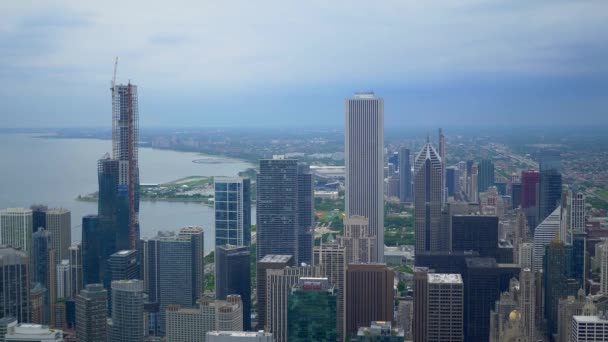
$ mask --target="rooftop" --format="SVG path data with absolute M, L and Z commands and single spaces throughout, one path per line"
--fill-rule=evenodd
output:
M 457 284 L 461 284 L 463 283 L 462 278 L 460 274 L 455 274 L 435 273 L 429 273 L 428 276 L 428 283 L 436 283 Z
M 353 98 L 358 99 L 371 99 L 375 98 L 375 94 L 373 91 L 369 91 L 367 92 L 358 92 L 354 94 Z
M 244 337 L 248 337 L 269 336 L 273 336 L 271 335 L 273 334 L 262 331 L 255 332 L 237 331 L 209 331 L 208 333 L 207 331 L 207 336 L 223 336 Z
M 608 324 L 608 320 L 604 318 L 596 316 L 573 316 L 573 320 L 574 320 L 579 323 L 601 323 Z
M 258 262 L 271 263 L 284 263 L 289 262 L 289 260 L 293 257 L 290 255 L 274 255 L 270 254 L 265 256 Z

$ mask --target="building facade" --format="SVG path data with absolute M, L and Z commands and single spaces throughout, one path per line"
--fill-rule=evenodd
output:
M 414 188 L 415 226 L 416 246 L 416 253 L 427 251 L 436 251 L 441 250 L 441 220 L 442 198 L 442 161 L 439 155 L 428 141 L 416 157 L 414 167 Z
M 113 281 L 111 285 L 112 295 L 112 312 L 111 321 L 109 328 L 110 340 L 114 342 L 134 342 L 143 341 L 144 337 L 144 302 L 146 298 L 144 291 L 143 281 L 139 280 L 121 280 L 119 281 Z
M 272 269 L 277 270 L 282 270 L 288 266 L 294 266 L 294 258 L 290 255 L 274 255 L 270 254 L 265 256 L 255 264 L 257 268 L 256 275 L 256 288 L 257 306 L 256 306 L 258 317 L 258 325 L 259 329 L 265 329 L 266 325 L 266 309 L 267 295 L 266 291 L 267 271 Z
M 30 292 L 29 255 L 23 251 L 4 246 L 0 246 L 0 313 L 2 317 L 14 317 L 20 322 L 29 322 L 31 317 L 30 306 Z
M 215 245 L 219 246 L 227 244 L 238 246 L 249 246 L 251 237 L 251 189 L 250 180 L 246 178 L 240 178 L 214 177 L 215 198 L 214 206 L 215 212 Z
M 71 245 L 71 213 L 69 210 L 62 208 L 53 208 L 46 210 L 45 215 L 46 230 L 50 232 L 50 236 L 51 248 L 56 250 L 58 255 L 58 260 L 69 259 L 69 253 L 68 249 Z
M 463 325 L 464 307 L 464 291 L 463 282 L 460 274 L 445 274 L 429 273 L 427 281 L 426 319 L 427 341 L 464 341 L 464 329 Z
M 251 330 L 251 260 L 250 251 L 248 246 L 240 246 L 224 245 L 222 246 L 217 246 L 215 255 L 216 265 L 216 298 L 222 300 L 226 299 L 229 295 L 240 295 L 242 300 L 243 326 L 245 330 Z
M 30 255 L 31 251 L 33 218 L 31 209 L 21 208 L 11 208 L 0 210 L 0 244 L 23 250 Z
M 337 298 L 334 286 L 329 282 L 327 278 L 300 278 L 297 284 L 291 288 L 291 292 L 288 296 L 288 309 L 287 313 L 288 327 L 288 341 L 298 342 L 319 341 L 336 341 L 337 336 L 336 321 L 336 310 Z
M 75 300 L 76 312 L 76 336 L 79 342 L 103 342 L 107 341 L 107 319 L 108 315 L 107 304 L 107 293 L 102 284 L 88 284 L 78 295 Z

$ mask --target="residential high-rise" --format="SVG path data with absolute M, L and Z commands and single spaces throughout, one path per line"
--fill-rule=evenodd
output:
M 83 279 L 83 272 L 82 251 L 80 243 L 76 243 L 71 246 L 68 249 L 69 264 L 70 266 L 71 293 L 70 298 L 75 298 L 83 287 L 84 286 Z
M 545 246 L 549 244 L 559 233 L 561 225 L 561 207 L 558 206 L 555 210 L 538 225 L 535 229 L 533 243 L 534 247 L 533 256 L 533 271 L 535 272 L 543 268 L 543 258 L 545 254 Z
M 355 263 L 371 263 L 376 254 L 376 237 L 369 234 L 369 222 L 367 218 L 359 216 L 344 217 L 344 229 L 343 236 L 337 236 L 336 239 L 339 245 L 344 246 L 346 250 L 346 264 Z
M 441 225 L 442 191 L 442 161 L 439 155 L 435 150 L 427 139 L 427 143 L 425 145 L 416 157 L 414 167 L 414 196 L 415 218 L 416 253 L 426 251 L 436 251 L 440 250 L 441 242 L 440 240 L 447 237 L 440 237 Z
M 259 329 L 264 329 L 266 325 L 266 307 L 267 301 L 266 286 L 267 276 L 266 278 L 267 271 L 272 269 L 281 270 L 288 266 L 294 266 L 294 258 L 290 255 L 274 255 L 270 254 L 267 255 L 257 262 L 256 283 L 256 288 L 258 323 Z
M 225 245 L 221 246 L 217 246 L 215 255 L 216 265 L 216 299 L 225 299 L 230 295 L 240 295 L 242 302 L 243 324 L 243 329 L 247 330 L 251 330 L 251 259 L 249 246 L 242 246 Z
M 107 341 L 107 293 L 102 284 L 88 284 L 76 297 L 76 336 L 78 341 L 87 342 L 103 342 Z
M 561 161 L 560 152 L 555 150 L 542 150 L 539 159 L 540 173 L 539 177 L 538 208 L 538 218 L 537 222 L 541 222 L 555 210 L 561 203 L 562 190 Z
M 322 277 L 322 267 L 318 266 L 300 266 L 298 267 L 287 267 L 281 270 L 271 269 L 267 269 L 266 296 L 267 294 L 266 331 L 272 333 L 276 342 L 284 342 L 288 341 L 287 323 L 288 297 L 292 287 L 298 282 L 301 277 Z
M 45 211 L 46 216 L 45 220 L 46 224 L 45 228 L 50 232 L 50 236 L 51 248 L 56 250 L 58 259 L 59 260 L 69 259 L 68 249 L 71 244 L 71 213 L 69 210 L 62 208 L 52 208 Z
M 215 245 L 219 246 L 227 244 L 239 246 L 249 246 L 251 237 L 250 229 L 251 227 L 251 187 L 249 178 L 240 178 L 214 177 L 215 198 L 214 206 L 215 210 Z
M 345 101 L 345 206 L 346 216 L 358 216 L 368 217 L 370 234 L 377 237 L 377 256 L 373 261 L 382 263 L 384 248 L 384 113 L 384 100 L 373 93 L 358 93 Z
M 393 289 L 394 281 L 394 272 L 388 269 L 385 264 L 350 264 L 347 269 L 345 281 L 346 285 L 345 298 L 345 306 L 346 336 L 356 336 L 359 327 L 368 325 L 372 321 L 393 321 L 394 293 Z
M 497 216 L 483 215 L 453 215 L 451 219 L 451 251 L 477 251 L 481 257 L 496 257 L 498 245 L 498 226 L 499 220 Z
M 143 281 L 139 280 L 121 280 L 117 281 L 113 281 L 111 285 L 112 295 L 112 311 L 111 322 L 109 325 L 109 340 L 116 342 L 134 342 L 143 341 L 144 337 L 144 302 L 147 295 L 142 291 L 144 290 Z M 177 282 L 175 286 L 180 286 Z
M 296 261 L 299 261 L 298 246 L 299 229 L 298 220 L 298 161 L 294 159 L 285 159 L 279 156 L 272 159 L 260 159 L 260 169 L 257 179 L 257 212 L 256 216 L 257 224 L 257 260 L 261 260 L 265 256 L 269 254 L 284 255 L 293 255 Z
M 321 245 L 314 248 L 314 265 L 322 266 L 322 272 L 336 288 L 337 292 L 337 308 L 336 312 L 337 316 L 337 333 L 338 339 L 342 340 L 346 337 L 345 333 L 345 307 L 346 283 L 345 283 L 347 264 L 347 252 L 348 248 L 334 242 L 323 243 L 322 241 Z
M 121 225 L 117 228 L 121 231 L 127 230 L 128 246 L 120 246 L 120 249 L 137 249 L 137 244 L 139 240 L 139 178 L 138 155 L 139 131 L 139 120 L 137 86 L 130 83 L 126 85 L 120 85 L 112 84 L 112 158 L 118 161 L 118 196 L 127 201 L 126 213 L 118 213 L 123 217 L 118 219 L 118 223 L 126 223 L 126 226 Z
M 159 266 L 158 270 L 159 302 L 159 323 L 161 334 L 165 332 L 165 316 L 168 305 L 179 305 L 185 308 L 193 308 L 197 299 L 193 294 L 196 293 L 193 289 L 195 276 L 192 271 L 194 262 L 193 257 L 193 242 L 189 239 L 173 237 L 159 238 Z
M 193 291 L 192 296 L 197 299 L 203 297 L 205 292 L 204 267 L 204 258 L 205 254 L 204 249 L 204 230 L 202 227 L 190 226 L 179 229 L 178 237 L 183 239 L 190 240 L 192 244 L 193 252 L 192 274 L 194 275 L 193 282 Z
M 0 246 L 0 314 L 4 317 L 14 317 L 20 322 L 30 322 L 30 294 L 29 255 L 23 251 L 4 246 Z
M 464 341 L 464 330 L 463 326 L 464 306 L 464 293 L 463 282 L 460 274 L 445 274 L 431 273 L 427 275 L 427 296 L 426 327 L 427 341 Z
M 494 165 L 492 161 L 487 159 L 484 159 L 479 163 L 478 168 L 478 192 L 485 192 L 489 187 L 494 185 L 495 182 Z
M 412 202 L 412 176 L 410 154 L 410 150 L 405 147 L 401 147 L 399 151 L 399 184 L 400 188 L 399 197 L 401 202 Z
M 184 341 L 197 342 L 205 342 L 206 333 L 212 331 L 242 331 L 243 316 L 241 298 L 237 295 L 231 295 L 225 300 L 218 300 L 207 297 L 203 297 L 198 308 L 183 308 L 178 305 L 172 305 L 168 306 L 166 314 L 167 318 L 167 324 L 166 342 L 180 342 Z
M 29 254 L 31 254 L 32 233 L 33 218 L 31 209 L 21 208 L 10 208 L 6 209 L 0 210 L 0 244 L 20 249 Z
M 311 173 L 309 165 L 302 163 L 298 163 L 298 189 L 297 193 L 298 201 L 298 262 L 301 263 L 311 264 L 313 256 L 314 234 L 315 221 L 314 218 L 314 185 L 313 174 Z
M 298 283 L 291 288 L 291 292 L 288 296 L 288 308 L 287 312 L 288 330 L 288 341 L 298 342 L 319 341 L 336 341 L 337 336 L 336 323 L 336 312 L 337 298 L 334 285 L 329 282 L 327 278 L 303 278 L 299 279 Z

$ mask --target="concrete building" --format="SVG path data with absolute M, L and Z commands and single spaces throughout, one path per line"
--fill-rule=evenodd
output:
M 597 316 L 574 316 L 572 320 L 572 333 L 570 341 L 575 342 L 591 342 L 608 341 L 608 318 L 604 315 Z
M 463 320 L 464 312 L 464 291 L 462 277 L 458 274 L 439 274 L 429 273 L 427 281 L 426 299 L 427 309 L 426 326 L 427 341 L 464 341 L 464 336 Z
M 249 246 L 239 246 L 225 245 L 216 247 L 215 261 L 216 263 L 216 298 L 224 300 L 231 295 L 240 295 L 242 299 L 243 330 L 251 330 L 251 259 Z
M 21 208 L 10 208 L 6 209 L 0 210 L 0 244 L 22 250 L 30 255 L 31 251 L 33 218 L 31 209 Z
M 369 218 L 369 233 L 377 238 L 377 257 L 372 261 L 377 262 L 383 262 L 384 229 L 384 100 L 373 93 L 359 93 L 345 100 L 345 164 L 346 168 L 345 193 L 345 206 L 346 216 L 353 216 L 357 215 Z
M 366 326 L 373 321 L 392 321 L 394 313 L 394 293 L 393 289 L 394 283 L 394 273 L 387 268 L 385 264 L 350 264 L 347 269 L 345 281 L 346 285 L 345 298 L 345 324 L 346 336 L 356 336 L 359 327 Z
M 64 342 L 62 330 L 51 329 L 47 326 L 35 324 L 20 323 L 7 329 L 8 330 L 4 338 L 4 342 Z
M 112 282 L 112 316 L 109 325 L 109 339 L 113 342 L 136 342 L 143 341 L 144 337 L 144 302 L 147 296 L 143 291 L 144 289 L 143 281 L 139 280 L 121 280 Z
M 271 333 L 267 333 L 262 331 L 254 332 L 228 331 L 212 331 L 206 333 L 206 342 L 273 342 L 273 337 Z
M 214 218 L 215 236 L 215 245 L 219 246 L 227 244 L 239 246 L 250 246 L 251 232 L 251 181 L 247 178 L 242 178 L 214 177 L 214 183 L 215 195 L 214 200 L 215 220 Z
M 427 142 L 415 158 L 414 169 L 414 191 L 415 223 L 416 247 L 416 253 L 427 251 L 437 251 L 442 250 L 442 239 L 448 241 L 449 236 L 441 236 L 442 183 L 443 185 L 442 166 L 442 161 L 439 155 L 427 139 Z
M 257 262 L 256 292 L 257 300 L 258 329 L 266 329 L 266 307 L 267 301 L 266 286 L 267 276 L 266 278 L 267 271 L 272 269 L 277 270 L 281 270 L 288 266 L 294 266 L 294 258 L 290 255 L 274 255 L 270 254 L 265 256 Z
M 344 230 L 342 236 L 337 236 L 336 239 L 339 245 L 344 246 L 346 250 L 346 264 L 355 263 L 370 263 L 377 254 L 376 250 L 377 246 L 375 245 L 377 238 L 369 234 L 369 221 L 367 218 L 360 216 L 344 217 Z
M 71 213 L 69 210 L 62 208 L 52 208 L 45 211 L 46 230 L 50 232 L 50 236 L 51 248 L 56 250 L 58 255 L 58 260 L 62 260 L 69 259 L 69 252 L 68 250 L 71 245 Z
M 314 264 L 322 267 L 322 272 L 336 288 L 337 292 L 337 308 L 336 312 L 337 316 L 337 332 L 339 340 L 346 338 L 345 331 L 345 302 L 346 288 L 345 283 L 347 263 L 346 262 L 346 248 L 336 243 L 322 243 L 314 248 Z
M 206 342 L 206 332 L 219 330 L 220 331 L 242 331 L 243 314 L 241 296 L 235 295 L 233 296 L 228 296 L 226 300 L 217 300 L 207 297 L 202 297 L 199 308 L 183 308 L 178 305 L 168 305 L 166 315 L 166 342 L 179 342 L 183 341 L 198 342 Z
M 271 269 L 267 269 L 266 293 L 267 297 L 266 312 L 266 327 L 267 331 L 272 333 L 276 342 L 283 342 L 288 341 L 287 323 L 288 297 L 292 287 L 297 283 L 301 277 L 319 277 L 323 276 L 321 266 L 301 266 L 297 267 L 287 267 L 281 270 Z
M 76 297 L 75 303 L 76 309 L 76 336 L 79 342 L 103 342 L 107 341 L 107 318 L 108 314 L 107 305 L 107 293 L 102 284 L 88 284 Z
M 56 265 L 56 295 L 58 299 L 65 299 L 70 298 L 72 292 L 71 289 L 71 276 L 69 260 L 66 259 L 61 261 L 60 263 Z
M 31 317 L 30 306 L 29 257 L 25 252 L 8 247 L 0 246 L 0 314 L 4 317 L 14 317 L 21 322 L 29 322 Z

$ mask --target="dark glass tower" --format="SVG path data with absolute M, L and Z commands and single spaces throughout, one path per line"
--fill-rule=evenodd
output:
M 538 218 L 537 222 L 541 222 L 554 211 L 561 202 L 562 188 L 561 165 L 561 161 L 560 152 L 555 150 L 545 150 L 540 152 L 539 162 L 540 170 L 538 199 Z
M 478 166 L 478 192 L 485 192 L 489 187 L 494 185 L 495 181 L 494 169 L 494 165 L 491 160 L 484 159 L 480 162 Z
M 241 246 L 250 246 L 251 208 L 250 180 L 246 178 L 229 178 L 217 177 L 215 180 L 215 245 L 220 246 L 226 244 Z
M 405 147 L 401 147 L 399 151 L 399 184 L 400 188 L 399 197 L 401 202 L 412 202 L 412 177 L 410 155 L 410 150 Z
M 83 274 L 84 284 L 92 284 L 101 283 L 103 280 L 101 273 L 102 269 L 105 270 L 105 263 L 102 263 L 102 250 L 104 247 L 101 242 L 107 240 L 100 228 L 98 217 L 97 215 L 88 215 L 83 217 L 82 222 L 82 246 Z
M 454 215 L 452 218 L 452 228 L 451 241 L 452 251 L 477 251 L 481 257 L 496 257 L 496 253 L 498 246 L 498 223 L 499 221 L 497 216 L 467 215 Z
M 314 185 L 313 176 L 308 165 L 303 163 L 298 163 L 298 223 L 299 227 L 298 236 L 298 243 L 299 263 L 312 264 L 312 259 L 314 239 Z
M 260 169 L 257 178 L 257 260 L 261 260 L 267 254 L 292 255 L 299 261 L 298 240 L 300 228 L 298 222 L 298 161 L 294 159 L 277 158 L 260 160 Z
M 241 296 L 243 303 L 243 330 L 251 330 L 251 260 L 250 251 L 248 246 L 239 246 L 225 245 L 216 247 L 216 298 L 224 300 L 230 295 L 237 294 Z
M 287 309 L 288 333 L 288 341 L 298 342 L 313 341 L 336 341 L 337 334 L 336 323 L 336 314 L 337 296 L 333 285 L 329 283 L 328 278 L 300 278 L 298 284 L 293 287 L 288 297 Z
M 48 209 L 48 207 L 44 205 L 33 205 L 29 208 L 32 210 L 32 220 L 33 232 L 35 232 L 40 228 L 46 228 L 46 212 Z

